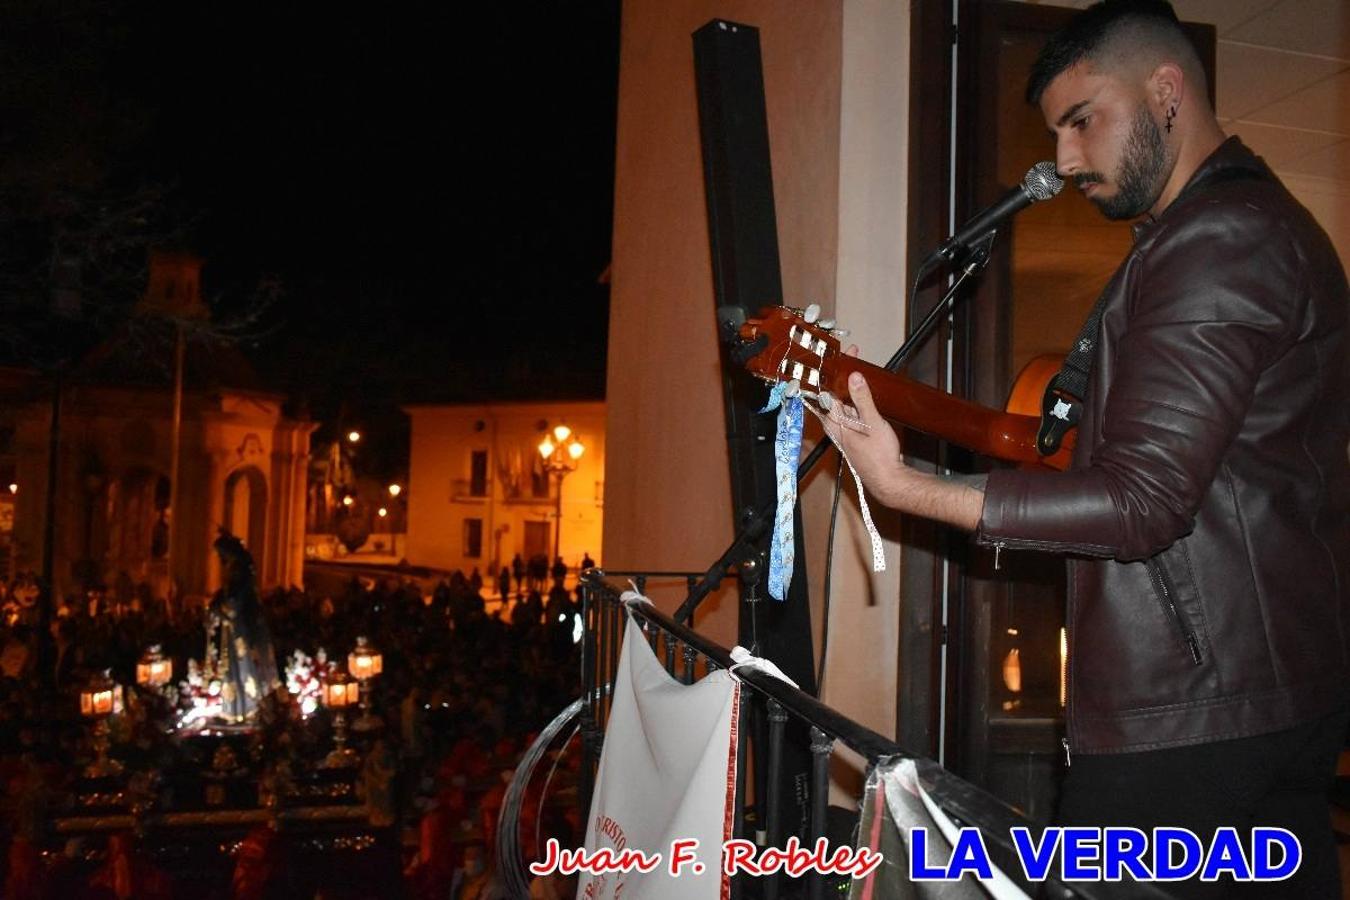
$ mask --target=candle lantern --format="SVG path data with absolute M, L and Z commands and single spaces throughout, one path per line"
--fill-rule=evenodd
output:
M 341 710 L 348 706 L 359 704 L 360 697 L 359 684 L 349 678 L 343 673 L 337 673 L 324 685 L 324 704 L 337 710 Z
M 107 757 L 109 737 L 108 717 L 115 712 L 115 700 L 119 686 L 112 681 L 108 673 L 104 672 L 91 679 L 80 693 L 80 706 L 82 715 L 93 720 L 93 742 L 96 758 L 85 770 L 85 776 L 92 778 L 110 777 L 119 774 L 122 770 L 121 765 Z
M 355 649 L 348 655 L 348 667 L 351 675 L 359 681 L 363 681 L 381 674 L 382 670 L 382 655 L 371 645 L 366 637 L 358 637 Z
M 382 655 L 371 645 L 366 637 L 358 637 L 355 649 L 348 655 L 348 671 L 359 682 L 362 714 L 353 724 L 353 728 L 358 731 L 370 731 L 382 727 L 383 722 L 371 712 L 372 699 L 370 680 L 382 673 Z
M 172 659 L 163 656 L 160 645 L 151 645 L 143 654 L 138 662 L 136 672 L 136 680 L 139 685 L 153 689 L 157 689 L 170 682 L 173 672 L 173 664 Z
M 324 684 L 322 696 L 325 705 L 334 711 L 334 749 L 326 758 L 323 765 L 328 768 L 344 768 L 354 766 L 358 759 L 357 754 L 346 746 L 347 733 L 346 708 L 359 702 L 360 696 L 359 683 L 341 672 L 334 672 Z

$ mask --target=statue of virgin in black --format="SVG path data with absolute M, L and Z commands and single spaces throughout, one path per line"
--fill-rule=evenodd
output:
M 220 680 L 222 713 L 228 721 L 241 722 L 251 718 L 259 703 L 279 683 L 274 646 L 265 620 L 256 582 L 256 575 L 253 558 L 241 541 L 223 527 L 213 546 L 222 563 L 223 587 L 214 596 L 208 608 L 207 625 L 207 664 L 214 669 L 214 677 Z

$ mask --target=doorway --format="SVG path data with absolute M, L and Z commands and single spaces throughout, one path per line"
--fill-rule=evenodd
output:
M 549 521 L 525 521 L 524 526 L 524 557 L 527 561 L 539 556 L 548 557 L 551 534 Z

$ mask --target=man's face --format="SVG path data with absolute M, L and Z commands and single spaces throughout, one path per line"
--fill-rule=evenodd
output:
M 1129 85 L 1121 78 L 1095 71 L 1089 62 L 1072 67 L 1055 78 L 1042 95 L 1040 107 L 1056 144 L 1056 165 L 1060 176 L 1073 181 L 1107 218 L 1116 220 L 1137 218 L 1150 210 L 1160 197 L 1172 164 L 1163 135 L 1147 106 L 1142 85 Z

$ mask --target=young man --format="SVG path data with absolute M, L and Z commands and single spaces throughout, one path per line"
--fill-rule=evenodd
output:
M 886 505 L 973 531 L 980 544 L 1060 553 L 1068 557 L 1070 669 L 1066 751 L 1071 754 L 1058 817 L 1064 825 L 1187 826 L 1206 842 L 1219 827 L 1278 826 L 1296 832 L 1304 858 L 1294 880 L 1261 887 L 1277 896 L 1340 897 L 1326 792 L 1344 738 L 1350 673 L 1350 493 L 1346 278 L 1332 246 L 1311 217 L 1237 138 L 1225 138 L 1208 103 L 1203 68 L 1166 2 L 1106 2 L 1086 10 L 1048 44 L 1033 68 L 1027 91 L 1055 139 L 1057 169 L 1112 219 L 1139 219 L 1133 248 L 1108 285 L 1071 469 L 1067 472 L 998 470 L 983 485 L 931 476 L 904 466 L 894 432 L 879 415 L 860 376 L 850 383 L 856 421 L 836 410 L 831 427 L 871 492 Z M 1168 887 L 1188 896 L 1231 896 L 1235 885 L 1196 882 Z

